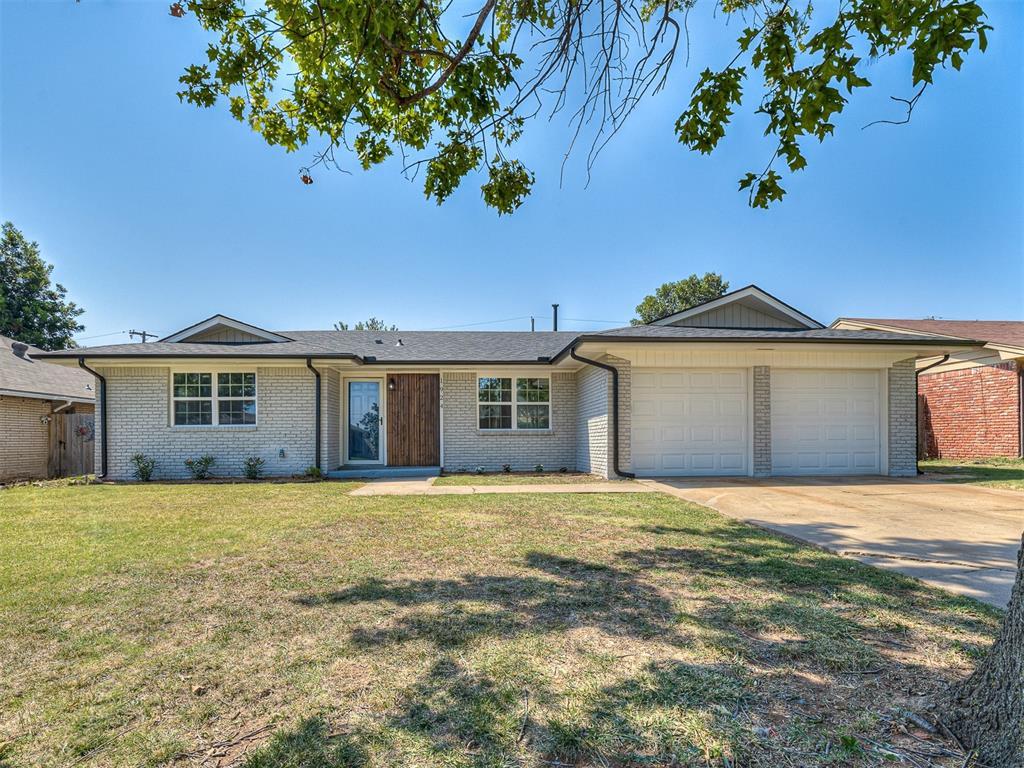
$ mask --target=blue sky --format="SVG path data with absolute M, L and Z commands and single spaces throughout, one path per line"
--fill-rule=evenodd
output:
M 194 21 L 171 18 L 164 2 L 2 2 L 0 8 L 0 213 L 38 242 L 73 299 L 86 308 L 84 338 L 139 327 L 164 335 L 218 312 L 274 329 L 322 328 L 375 315 L 406 329 L 436 328 L 536 315 L 539 328 L 549 327 L 550 302 L 558 302 L 567 328 L 590 329 L 628 321 L 641 298 L 664 281 L 714 269 L 737 287 L 754 282 L 825 323 L 840 315 L 1010 319 L 1024 317 L 1024 155 L 1021 75 L 1024 71 L 1024 2 L 982 0 L 993 26 L 988 54 L 970 56 L 961 73 L 943 73 L 918 105 L 911 125 L 860 130 L 869 120 L 900 115 L 888 97 L 910 93 L 907 60 L 878 61 L 868 74 L 878 87 L 857 96 L 839 123 L 835 139 L 808 149 L 809 169 L 785 180 L 789 197 L 769 211 L 750 210 L 735 183 L 745 171 L 762 167 L 770 152 L 760 119 L 746 109 L 717 153 L 709 158 L 688 152 L 676 142 L 672 127 L 701 68 L 723 65 L 739 26 L 726 30 L 697 18 L 690 66 L 676 68 L 668 89 L 640 109 L 600 158 L 588 187 L 580 153 L 570 162 L 560 188 L 559 165 L 569 137 L 563 122 L 532 124 L 521 155 L 538 177 L 534 193 L 515 216 L 500 218 L 482 204 L 472 178 L 442 208 L 422 198 L 422 184 L 403 179 L 394 164 L 369 173 L 317 172 L 314 186 L 299 184 L 296 171 L 309 157 L 268 147 L 223 109 L 200 110 L 177 102 L 177 78 L 184 65 L 202 59 L 206 40 Z M 477 326 L 483 329 L 524 329 L 528 320 Z M 111 335 L 85 343 L 117 342 L 127 337 Z

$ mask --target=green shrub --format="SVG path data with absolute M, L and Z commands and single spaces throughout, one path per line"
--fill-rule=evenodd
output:
M 206 454 L 197 459 L 190 458 L 186 459 L 184 463 L 191 474 L 193 479 L 198 480 L 202 480 L 207 479 L 211 476 L 210 469 L 215 462 L 214 456 Z
M 132 456 L 131 461 L 134 466 L 133 474 L 139 480 L 145 482 L 149 482 L 156 465 L 156 460 L 141 453 L 137 453 Z
M 259 479 L 263 473 L 263 467 L 265 463 L 263 458 L 252 456 L 245 459 L 243 471 L 246 478 L 253 480 Z
M 323 471 L 318 467 L 314 465 L 310 465 L 305 471 L 305 476 L 312 479 L 317 480 L 322 480 L 324 477 Z

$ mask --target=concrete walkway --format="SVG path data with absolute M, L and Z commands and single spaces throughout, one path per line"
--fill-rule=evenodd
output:
M 1002 607 L 1008 602 L 1016 571 L 1016 557 L 1024 527 L 1024 493 L 940 481 L 867 478 L 680 479 L 639 481 L 644 485 L 714 509 L 730 517 L 791 536 L 878 567 L 896 570 L 940 587 Z
M 351 492 L 351 496 L 416 495 L 461 495 L 484 494 L 521 494 L 525 493 L 538 494 L 595 493 L 659 493 L 659 489 L 631 482 L 617 481 L 613 482 L 573 483 L 535 483 L 527 484 L 434 486 L 435 477 L 400 479 L 371 480 Z

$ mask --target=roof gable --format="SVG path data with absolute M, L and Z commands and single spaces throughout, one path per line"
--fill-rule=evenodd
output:
M 691 327 L 749 329 L 819 329 L 824 327 L 821 323 L 799 311 L 755 285 L 749 285 L 720 297 L 653 321 L 649 325 L 667 325 Z
M 233 343 L 237 344 L 252 343 L 281 342 L 293 341 L 287 337 L 219 314 L 160 339 L 164 343 L 192 342 L 197 343 Z

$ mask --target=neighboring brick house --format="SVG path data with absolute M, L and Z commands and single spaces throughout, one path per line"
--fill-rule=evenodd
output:
M 950 355 L 949 359 L 924 359 L 918 361 L 918 452 L 922 458 L 972 459 L 1024 456 L 1024 321 L 974 321 L 842 318 L 832 325 L 841 329 L 897 331 L 920 336 L 958 337 L 983 341 L 983 346 Z
M 93 377 L 83 371 L 43 362 L 37 359 L 42 350 L 0 335 L 0 483 L 15 480 L 45 478 L 60 471 L 51 460 L 51 424 L 56 414 L 92 414 L 94 406 Z
M 212 454 L 215 475 L 239 475 L 248 456 L 262 458 L 267 475 L 292 475 L 315 465 L 335 477 L 449 470 L 577 470 L 605 476 L 913 475 L 916 471 L 914 361 L 973 348 L 961 339 L 911 337 L 904 333 L 830 329 L 753 285 L 706 303 L 644 325 L 594 332 L 269 331 L 218 314 L 154 343 L 104 346 L 50 353 L 47 359 L 96 372 L 99 395 L 96 459 L 100 475 L 116 480 L 131 480 L 135 452 L 156 459 L 156 478 L 186 478 L 185 458 Z

